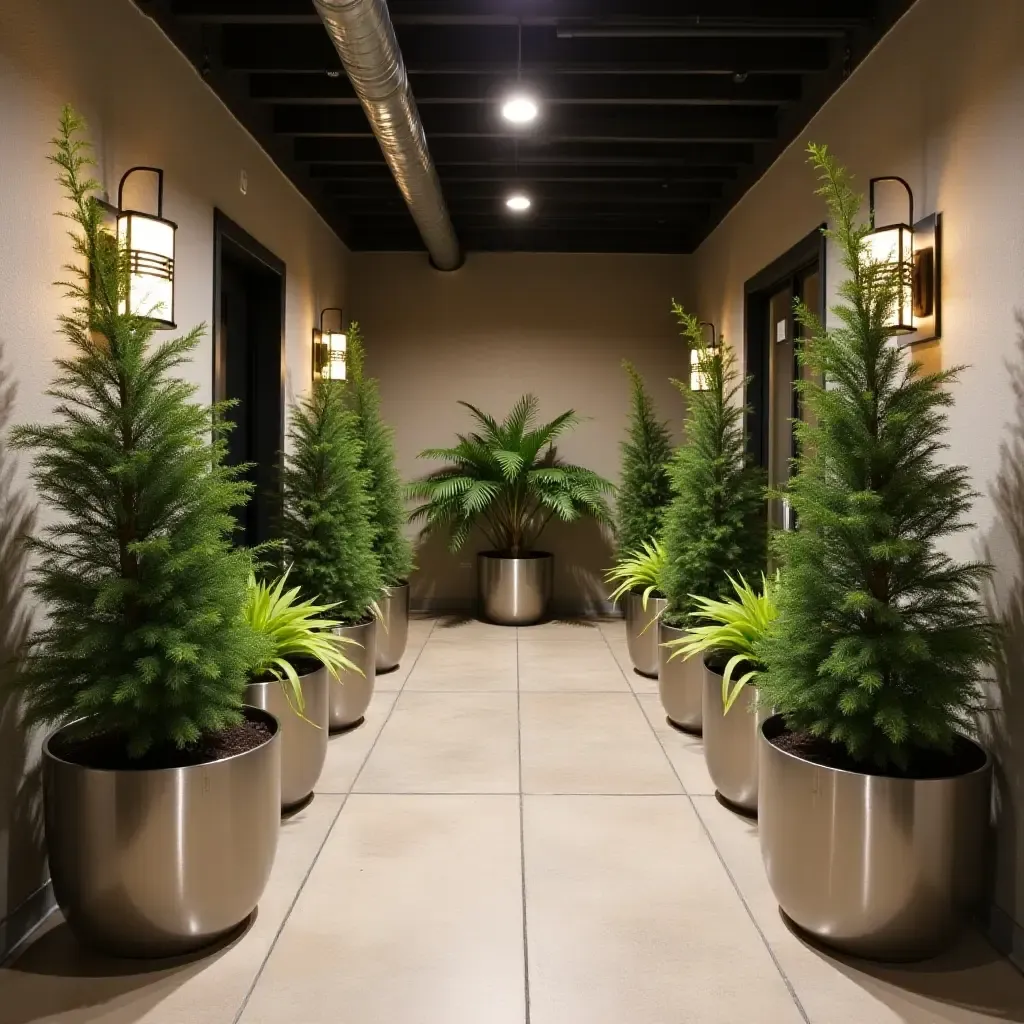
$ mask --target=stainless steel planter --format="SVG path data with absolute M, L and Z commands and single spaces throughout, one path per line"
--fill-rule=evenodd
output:
M 376 672 L 381 673 L 397 669 L 404 654 L 408 640 L 410 589 L 408 582 L 393 586 L 385 587 L 383 596 L 379 602 L 382 615 L 376 631 Z
M 756 710 L 757 689 L 747 685 L 727 714 L 723 712 L 722 689 L 723 673 L 705 665 L 702 714 L 704 750 L 708 771 L 719 794 L 725 801 L 748 813 L 756 813 L 758 806 L 759 717 Z
M 517 558 L 491 551 L 478 553 L 478 582 L 482 617 L 489 622 L 509 626 L 524 626 L 538 623 L 546 617 L 551 596 L 553 577 L 553 555 L 538 551 Z
M 323 769 L 327 751 L 329 719 L 329 685 L 339 685 L 329 680 L 327 669 L 322 665 L 317 669 L 299 677 L 305 704 L 302 718 L 288 703 L 283 683 L 276 680 L 248 684 L 245 694 L 245 702 L 273 714 L 281 725 L 281 808 L 286 811 L 309 797 Z
M 704 683 L 704 669 L 699 655 L 684 660 L 680 657 L 669 660 L 672 650 L 663 646 L 666 642 L 680 638 L 686 631 L 659 622 L 659 666 L 658 677 L 660 697 L 667 716 L 671 724 L 690 732 L 700 733 L 702 728 L 702 707 Z
M 363 675 L 353 671 L 342 671 L 340 681 L 330 680 L 330 709 L 329 724 L 331 730 L 347 729 L 361 723 L 373 694 L 375 677 L 377 624 L 374 620 L 356 625 L 336 627 L 334 633 L 354 640 L 360 647 L 350 643 L 343 648 L 344 655 L 362 670 Z
M 157 770 L 95 770 L 66 761 L 51 752 L 56 731 L 43 744 L 43 773 L 46 835 L 54 894 L 69 924 L 84 945 L 127 957 L 158 957 L 178 955 L 199 949 L 234 929 L 252 913 L 264 891 L 276 853 L 280 824 L 281 737 L 277 721 L 267 712 L 247 708 L 247 715 L 267 721 L 275 735 L 260 747 L 226 759 L 195 766 Z
M 646 610 L 643 608 L 642 592 L 627 592 L 624 600 L 627 646 L 632 663 L 636 671 L 643 675 L 656 679 L 659 672 L 659 629 L 656 620 L 668 605 L 666 599 L 652 596 L 648 600 Z
M 958 777 L 918 780 L 866 775 L 817 765 L 783 751 L 769 741 L 785 728 L 781 716 L 772 716 L 761 727 L 759 831 L 763 857 L 771 887 L 784 913 L 798 926 L 826 944 L 854 955 L 883 960 L 917 960 L 936 954 L 953 940 L 978 902 L 985 873 L 984 857 L 990 810 L 991 761 L 980 749 L 978 769 Z

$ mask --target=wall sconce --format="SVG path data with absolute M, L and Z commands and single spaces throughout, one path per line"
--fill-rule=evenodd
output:
M 700 368 L 700 358 L 701 350 L 697 348 L 690 348 L 690 391 L 709 391 L 709 384 L 706 372 Z M 711 323 L 702 321 L 699 325 L 703 328 L 711 328 L 711 345 L 707 346 L 704 350 L 710 358 L 715 358 L 718 354 L 717 336 L 715 326 Z
M 130 272 L 127 299 L 121 303 L 119 311 L 123 313 L 127 311 L 146 316 L 160 329 L 174 329 L 174 272 L 176 223 L 163 218 L 163 169 L 137 165 L 126 171 L 120 179 L 116 212 L 118 245 L 127 248 Z M 126 180 L 135 172 L 148 172 L 157 175 L 157 215 L 123 208 L 123 191 Z
M 869 256 L 874 262 L 898 266 L 900 275 L 899 296 L 893 318 L 887 326 L 889 333 L 899 336 L 900 347 L 939 337 L 941 328 L 940 315 L 940 260 L 941 216 L 935 213 L 915 223 L 913 193 L 908 183 L 897 175 L 871 178 L 869 185 L 870 233 L 865 237 Z M 875 208 L 875 185 L 880 182 L 896 182 L 905 189 L 908 202 L 908 221 L 876 227 Z
M 345 381 L 346 375 L 347 337 L 343 329 L 343 310 L 339 307 L 327 307 L 320 312 L 320 327 L 313 330 L 313 379 Z M 338 329 L 324 329 L 324 315 L 328 312 L 337 312 Z

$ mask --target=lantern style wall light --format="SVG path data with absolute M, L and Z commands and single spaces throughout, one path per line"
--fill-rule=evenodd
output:
M 700 368 L 700 350 L 696 348 L 690 348 L 690 391 L 706 391 L 710 388 L 706 372 Z M 712 323 L 702 321 L 699 325 L 703 328 L 710 328 L 711 334 L 711 344 L 704 349 L 707 354 L 712 359 L 718 356 L 718 346 L 716 330 Z
M 871 178 L 869 185 L 870 231 L 866 237 L 868 255 L 873 262 L 893 267 L 899 279 L 899 295 L 886 329 L 898 338 L 901 346 L 937 338 L 940 334 L 940 237 L 941 216 L 936 213 L 915 222 L 913 193 L 908 183 L 897 175 Z M 907 194 L 908 221 L 876 226 L 875 187 L 879 182 L 892 182 L 901 185 Z
M 345 381 L 346 377 L 347 336 L 343 329 L 343 310 L 339 307 L 327 307 L 320 312 L 320 327 L 313 330 L 313 379 Z M 337 329 L 327 329 L 324 325 L 324 317 L 325 313 L 337 313 Z

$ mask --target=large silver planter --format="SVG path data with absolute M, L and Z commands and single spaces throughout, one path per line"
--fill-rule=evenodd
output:
M 643 606 L 643 591 L 626 593 L 624 601 L 624 607 L 628 650 L 632 664 L 638 673 L 656 679 L 659 673 L 659 633 L 657 619 L 667 606 L 666 599 L 652 596 L 648 599 L 646 610 Z
M 513 557 L 494 551 L 478 553 L 478 582 L 482 617 L 492 623 L 509 626 L 524 626 L 536 624 L 546 617 L 551 596 L 553 577 L 553 556 L 549 553 L 535 552 L 518 557 Z
M 669 661 L 672 650 L 663 646 L 666 642 L 680 638 L 687 631 L 659 622 L 659 669 L 658 674 L 659 692 L 664 709 L 670 723 L 689 732 L 700 733 L 702 728 L 702 709 L 704 682 L 704 671 L 701 659 L 698 655 L 685 660 L 680 656 Z
M 978 902 L 986 872 L 984 858 L 990 810 L 991 762 L 979 749 L 978 770 L 957 777 L 918 780 L 866 775 L 814 764 L 783 751 L 769 741 L 785 728 L 781 716 L 772 716 L 761 727 L 759 829 L 763 857 L 771 887 L 783 911 L 798 926 L 828 945 L 858 956 L 883 960 L 917 960 L 936 954 L 953 940 Z
M 228 933 L 251 915 L 264 891 L 276 853 L 280 824 L 281 736 L 276 720 L 263 710 L 247 709 L 247 715 L 267 721 L 275 735 L 262 746 L 230 758 L 194 766 L 157 770 L 95 770 L 63 760 L 50 750 L 57 730 L 43 744 L 43 774 L 46 836 L 54 895 L 69 924 L 83 944 L 125 957 L 164 957 L 195 951 Z
M 758 805 L 759 716 L 756 710 L 757 692 L 755 687 L 745 686 L 727 714 L 723 711 L 722 688 L 723 673 L 705 665 L 702 716 L 702 724 L 705 758 L 709 773 L 719 795 L 727 802 L 748 813 L 756 813 Z
M 329 723 L 331 731 L 351 728 L 361 723 L 372 698 L 375 679 L 377 623 L 373 620 L 358 625 L 335 627 L 334 632 L 338 635 L 354 640 L 357 644 L 347 644 L 342 649 L 345 656 L 362 670 L 362 674 L 354 671 L 342 671 L 340 681 L 330 680 L 330 710 Z
M 406 649 L 409 627 L 410 586 L 407 582 L 399 585 L 385 587 L 383 595 L 379 602 L 381 616 L 376 633 L 376 670 L 379 674 L 397 669 Z
M 329 719 L 329 676 L 326 668 L 322 665 L 317 669 L 299 677 L 305 705 L 302 718 L 291 706 L 285 694 L 284 683 L 274 680 L 248 684 L 244 698 L 246 703 L 269 712 L 277 718 L 281 727 L 281 808 L 287 810 L 309 798 L 323 769 L 327 751 Z

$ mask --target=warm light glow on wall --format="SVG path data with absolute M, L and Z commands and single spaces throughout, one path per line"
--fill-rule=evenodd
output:
M 329 307 L 322 310 L 320 318 L 320 328 L 313 331 L 313 379 L 345 381 L 347 372 L 347 334 L 340 328 L 343 321 L 343 310 L 337 307 Z M 324 328 L 324 313 L 337 312 L 338 329 L 328 330 Z

